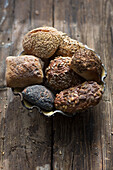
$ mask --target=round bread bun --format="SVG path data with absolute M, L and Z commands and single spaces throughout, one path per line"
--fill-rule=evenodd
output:
M 73 71 L 70 67 L 70 63 L 71 59 L 70 57 L 64 57 L 60 56 L 56 58 L 55 59 L 50 61 L 50 63 L 47 69 L 46 70 L 46 75 L 47 81 L 51 88 L 55 90 L 61 90 L 77 85 L 82 83 L 83 81 L 84 83 L 84 79 Z
M 79 50 L 78 48 L 72 58 L 71 65 L 70 65 L 73 70 L 78 74 L 87 80 L 93 80 L 99 82 L 100 82 L 101 78 L 102 70 L 102 63 L 101 61 L 96 54 L 92 50 L 84 48 L 79 48 Z
M 32 85 L 34 86 L 30 86 L 26 88 L 22 91 L 23 98 L 32 104 L 37 106 L 42 109 L 47 111 L 51 111 L 53 109 L 54 105 L 54 96 L 50 90 L 49 90 L 45 87 L 41 85 Z
M 62 36 L 60 34 L 55 28 L 51 27 L 39 27 L 41 28 L 37 28 L 32 30 L 25 35 L 23 41 L 23 48 L 26 54 L 29 54 L 34 55 L 40 58 L 49 58 L 54 54 L 58 47 L 61 41 Z

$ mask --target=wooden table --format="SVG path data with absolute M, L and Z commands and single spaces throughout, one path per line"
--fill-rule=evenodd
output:
M 73 170 L 113 170 L 113 110 L 112 106 L 113 92 L 113 15 L 113 0 L 34 0 L 1 0 L 0 3 L 0 168 L 4 170 Z M 11 89 L 6 87 L 5 78 L 5 60 L 8 55 L 18 55 L 22 49 L 22 39 L 25 33 L 34 28 L 45 25 L 57 27 L 57 29 L 65 32 L 70 36 L 82 42 L 95 50 L 101 57 L 107 69 L 108 75 L 106 81 L 106 91 L 100 104 L 94 108 L 70 118 L 58 114 L 53 117 L 49 118 L 39 114 L 37 110 L 29 111 L 22 106 L 19 96 L 13 96 Z

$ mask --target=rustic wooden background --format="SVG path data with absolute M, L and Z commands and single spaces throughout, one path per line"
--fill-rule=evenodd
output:
M 0 166 L 1 170 L 78 170 L 113 170 L 113 111 L 112 104 L 113 94 L 113 62 L 113 0 L 0 0 Z M 88 110 L 88 111 L 75 116 L 72 119 L 58 114 L 53 117 L 49 118 L 39 114 L 37 110 L 29 111 L 22 107 L 19 96 L 14 96 L 9 88 L 6 87 L 5 80 L 5 60 L 7 56 L 19 54 L 22 49 L 21 41 L 25 33 L 26 33 L 31 29 L 44 25 L 57 27 L 57 29 L 65 32 L 70 36 L 86 44 L 95 50 L 101 57 L 107 69 L 108 75 L 106 81 L 106 91 L 100 104 L 93 109 Z

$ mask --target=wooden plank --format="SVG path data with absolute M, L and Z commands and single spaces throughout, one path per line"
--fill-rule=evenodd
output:
M 9 2 L 8 10 L 10 11 L 9 19 L 7 15 L 7 19 L 6 24 L 1 27 L 4 31 L 4 36 L 1 36 L 1 42 L 4 42 L 5 33 L 8 29 L 11 39 L 11 45 L 7 51 L 2 45 L 0 53 L 2 57 L 0 57 L 0 63 L 3 64 L 4 62 L 4 70 L 0 69 L 1 82 L 0 101 L 0 132 L 1 130 L 0 139 L 0 168 L 6 170 L 24 170 L 28 169 L 32 170 L 37 169 L 51 169 L 51 135 L 52 130 L 51 125 L 52 122 L 50 117 L 50 119 L 40 114 L 39 114 L 37 110 L 29 111 L 22 106 L 19 96 L 13 96 L 11 90 L 8 88 L 3 88 L 5 79 L 4 74 L 5 76 L 5 58 L 9 55 L 18 55 L 22 49 L 22 38 L 24 34 L 28 32 L 32 28 L 41 26 L 42 22 L 47 24 L 52 25 L 52 9 L 52 1 L 49 0 L 44 3 L 40 3 L 40 1 L 21 0 L 13 1 L 13 0 Z M 38 16 L 36 10 L 40 10 L 40 14 Z M 1 15 L 4 14 L 2 10 Z M 1 3 L 3 6 L 3 0 Z M 43 7 L 45 8 L 43 13 Z M 46 8 L 47 4 L 48 8 Z M 6 36 L 7 38 L 7 33 Z
M 53 1 L 51 0 L 46 0 L 48 1 L 44 0 L 43 1 L 37 0 L 38 1 L 34 0 L 33 0 L 31 6 L 32 13 L 31 14 L 31 29 L 32 29 L 42 26 L 52 26 L 53 24 Z
M 11 53 L 11 48 L 13 43 L 12 42 L 12 26 L 14 17 L 13 12 L 13 1 L 7 1 L 1 0 L 0 3 L 0 133 L 1 131 L 0 136 L 0 169 L 3 169 L 4 153 L 4 138 L 5 120 L 5 113 L 8 105 L 7 94 L 9 93 L 9 89 L 8 92 L 6 87 L 5 89 L 6 84 L 5 79 L 5 60 L 7 56 Z M 10 96 L 11 98 L 11 95 Z
M 19 1 L 9 1 L 11 2 L 5 1 L 0 1 L 0 24 L 0 65 L 2 66 L 0 69 L 0 144 L 0 168 L 5 170 L 36 169 L 79 169 L 95 169 L 95 170 L 99 169 L 113 170 L 113 161 L 112 157 L 113 153 L 113 125 L 112 108 L 113 86 L 112 88 L 113 78 L 112 74 L 113 70 L 112 64 L 113 58 L 113 28 L 112 24 L 113 20 L 112 14 L 113 8 L 113 2 L 105 0 L 99 1 L 79 0 L 81 1 L 73 0 L 67 0 L 65 1 L 55 0 L 53 6 L 52 0 L 44 1 L 29 0 Z M 103 100 L 98 106 L 72 118 L 69 118 L 59 115 L 54 116 L 53 120 L 40 115 L 35 109 L 31 112 L 26 110 L 22 105 L 19 97 L 14 97 L 10 89 L 4 88 L 5 84 L 5 58 L 9 55 L 17 55 L 22 49 L 21 43 L 23 35 L 29 30 L 38 26 L 47 25 L 53 25 L 57 28 L 67 33 L 73 38 L 75 38 L 95 49 L 102 57 L 103 61 L 107 67 L 108 71 L 107 85 Z
M 13 43 L 12 40 L 12 28 L 14 16 L 13 13 L 13 1 L 11 0 L 10 2 L 7 0 L 8 1 L 1 0 L 0 3 L 0 87 L 4 87 L 6 85 L 5 78 L 5 60 L 7 56 L 11 53 L 11 47 Z
M 113 161 L 112 157 L 113 155 L 112 151 L 113 145 L 112 133 L 113 127 L 113 120 L 112 113 L 113 115 L 112 102 L 112 86 L 113 78 L 112 74 L 113 70 L 112 64 L 113 46 L 113 35 L 112 33 L 113 29 L 112 25 L 113 21 L 112 16 L 113 6 L 113 2 L 105 0 L 99 1 L 79 0 L 81 1 L 74 0 L 68 1 L 64 1 L 54 0 L 54 7 L 55 11 L 54 16 L 54 26 L 58 29 L 67 33 L 73 38 L 75 38 L 92 48 L 98 53 L 100 54 L 103 62 L 108 69 L 108 73 L 106 91 L 104 94 L 103 99 L 99 105 L 92 109 L 90 109 L 86 112 L 79 114 L 72 118 L 68 118 L 60 115 L 56 115 L 53 120 L 54 143 L 53 150 L 53 169 L 57 170 L 64 169 L 75 170 L 73 169 L 82 170 L 86 169 L 89 170 L 91 169 L 96 170 L 109 169 L 113 169 Z
M 40 116 L 37 110 L 30 111 L 26 111 L 26 110 L 22 105 L 20 99 L 20 97 L 15 97 L 12 102 L 9 103 L 8 108 L 6 114 L 5 126 L 5 130 L 4 137 L 5 135 L 4 146 L 4 169 L 12 169 L 10 170 L 17 169 L 34 169 L 43 167 L 48 167 L 48 169 L 50 169 L 51 159 L 50 160 L 51 154 L 51 146 L 50 137 L 51 139 L 50 133 L 51 131 L 50 120 L 44 117 L 45 116 Z
M 7 91 L 8 93 L 7 89 L 0 89 L 0 132 L 1 130 L 0 137 L 0 169 L 3 169 L 4 153 L 5 153 L 4 150 L 4 143 L 5 135 L 4 137 L 5 125 L 5 114 L 7 107 L 9 98 L 8 100 L 8 95 Z

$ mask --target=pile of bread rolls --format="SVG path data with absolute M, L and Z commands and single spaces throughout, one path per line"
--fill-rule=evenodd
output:
M 102 97 L 103 92 L 102 88 L 100 84 L 102 72 L 102 63 L 95 52 L 87 47 L 81 43 L 77 41 L 72 39 L 64 33 L 63 33 L 52 27 L 39 27 L 29 32 L 25 35 L 23 39 L 23 43 L 24 55 L 16 56 L 11 56 L 7 57 L 6 62 L 6 78 L 7 86 L 13 88 L 21 88 L 22 92 L 23 98 L 32 104 L 37 106 L 44 110 L 49 111 L 57 109 L 62 111 L 66 113 L 72 114 L 78 111 L 84 110 L 99 103 L 99 102 Z

